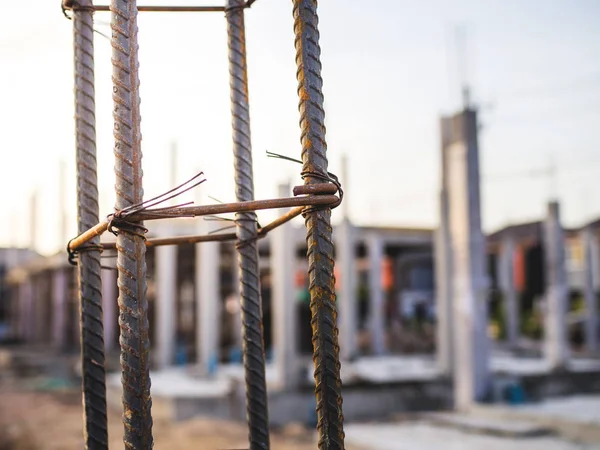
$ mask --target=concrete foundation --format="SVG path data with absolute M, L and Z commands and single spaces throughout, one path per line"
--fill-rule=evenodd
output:
M 410 377 L 393 380 L 393 376 L 382 376 L 369 381 L 357 379 L 344 383 L 344 417 L 346 422 L 388 419 L 394 415 L 406 413 L 444 411 L 451 409 L 453 404 L 453 388 L 450 380 L 446 377 L 425 372 L 419 375 L 425 367 L 435 367 L 435 360 L 429 357 L 411 358 L 385 357 L 379 363 L 373 361 L 377 358 L 369 358 L 368 366 L 377 368 L 380 372 L 392 375 L 398 370 L 397 376 L 406 375 L 406 367 L 413 366 L 418 370 Z M 195 416 L 203 416 L 244 421 L 246 417 L 244 397 L 243 370 L 241 366 L 222 366 L 216 376 L 210 379 L 198 377 L 182 369 L 153 373 L 153 410 L 169 419 L 185 420 Z M 600 393 L 600 361 L 573 361 L 564 373 L 551 372 L 543 360 L 521 360 L 517 358 L 502 358 L 493 360 L 490 368 L 492 384 L 500 384 L 509 377 L 512 383 L 516 383 L 523 387 L 526 398 L 530 401 L 575 394 Z M 276 374 L 272 367 L 267 367 L 267 382 L 269 390 L 269 416 L 272 426 L 278 426 L 297 421 L 306 423 L 313 420 L 314 406 L 314 386 L 308 375 L 294 390 L 276 390 L 271 387 L 277 384 Z M 113 404 L 120 409 L 120 374 L 109 376 L 109 391 Z M 351 371 L 360 372 L 360 358 L 356 363 L 346 364 Z

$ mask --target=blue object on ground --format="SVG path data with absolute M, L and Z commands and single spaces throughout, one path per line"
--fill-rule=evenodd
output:
M 208 374 L 211 375 L 215 375 L 217 371 L 218 365 L 218 359 L 216 354 L 214 354 L 209 358 L 208 365 Z
M 230 363 L 242 363 L 243 359 L 242 350 L 239 348 L 235 347 L 230 350 L 229 355 L 229 359 Z
M 175 360 L 175 364 L 178 366 L 185 366 L 187 363 L 187 354 L 185 346 L 181 345 L 178 345 L 176 349 Z
M 307 421 L 307 426 L 310 428 L 315 428 L 317 425 L 318 419 L 316 409 L 316 400 L 317 399 L 313 398 L 309 401 L 309 405 Z
M 526 399 L 525 393 L 523 387 L 518 384 L 512 384 L 507 387 L 506 392 L 506 399 L 510 405 L 517 405 L 525 403 Z

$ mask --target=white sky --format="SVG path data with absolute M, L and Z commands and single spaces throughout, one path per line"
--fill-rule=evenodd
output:
M 331 172 L 340 172 L 340 155 L 345 151 L 350 156 L 350 175 L 346 188 L 352 218 L 358 223 L 433 227 L 436 221 L 439 162 L 438 116 L 459 106 L 456 58 L 451 29 L 462 22 L 469 27 L 468 74 L 474 88 L 474 99 L 482 108 L 481 160 L 484 227 L 489 230 L 511 222 L 540 218 L 553 188 L 558 192 L 566 225 L 577 225 L 600 214 L 600 196 L 595 188 L 600 171 L 599 121 L 600 106 L 600 2 L 593 0 L 431 0 L 414 3 L 407 0 L 321 0 L 319 9 L 327 133 Z M 59 160 L 66 157 L 69 167 L 69 234 L 75 234 L 75 197 L 71 23 L 62 17 L 58 0 L 29 0 L 25 2 L 5 2 L 0 20 L 0 142 L 3 158 L 0 168 L 0 186 L 5 220 L 0 221 L 0 246 L 29 244 L 28 198 L 36 187 L 40 192 L 38 239 L 40 251 L 51 252 L 64 245 L 58 231 Z M 234 201 L 225 19 L 221 13 L 193 14 L 140 13 L 140 64 L 145 191 L 149 197 L 169 189 L 169 151 L 171 140 L 177 140 L 180 150 L 179 177 L 182 181 L 201 168 L 209 179 L 200 189 L 224 201 Z M 246 15 L 252 131 L 257 199 L 276 196 L 276 184 L 290 178 L 299 184 L 298 165 L 265 157 L 265 149 L 297 157 L 300 153 L 291 4 L 289 0 L 259 0 Z M 112 211 L 113 195 L 110 43 L 96 34 L 97 128 L 102 216 Z M 524 171 L 545 169 L 553 157 L 559 173 L 555 184 L 547 177 L 526 176 Z M 96 13 L 96 29 L 109 35 L 109 13 Z

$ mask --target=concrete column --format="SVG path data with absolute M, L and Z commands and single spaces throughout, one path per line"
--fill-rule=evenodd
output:
M 568 295 L 568 290 L 565 263 L 565 243 L 560 218 L 559 202 L 551 202 L 548 206 L 548 210 L 545 224 L 545 250 L 547 282 L 546 291 L 545 326 L 545 357 L 552 370 L 565 368 L 568 358 L 568 346 L 566 328 L 566 318 Z
M 156 307 L 156 356 L 155 360 L 158 368 L 164 368 L 174 364 L 174 355 L 176 343 L 176 326 L 177 322 L 176 318 L 177 284 L 177 263 L 178 250 L 177 246 L 156 246 L 155 251 Z M 166 233 L 166 235 L 172 235 L 172 233 Z
M 585 331 L 586 347 L 589 352 L 597 352 L 598 348 L 597 335 L 598 337 L 598 317 L 596 291 L 594 284 L 594 274 L 593 251 L 594 242 L 597 246 L 597 239 L 590 226 L 586 226 L 582 232 L 582 242 L 585 256 L 584 263 L 584 294 L 586 309 L 586 318 Z
M 53 273 L 52 294 L 53 321 L 52 328 L 52 342 L 54 347 L 58 350 L 64 349 L 66 342 L 66 332 L 67 296 L 67 279 L 65 270 L 61 268 L 57 268 Z
M 233 320 L 233 340 L 235 348 L 242 349 L 242 329 L 241 306 L 241 300 L 239 290 L 239 284 L 238 273 L 236 270 L 233 282 L 238 284 L 236 284 L 236 290 L 226 299 L 226 303 L 230 301 L 235 302 L 235 306 L 233 310 L 232 316 Z
M 600 292 L 600 241 L 596 235 L 592 233 L 593 238 L 590 242 L 590 259 L 591 263 L 590 265 L 592 277 L 593 288 L 595 292 Z
M 436 354 L 439 371 L 444 375 L 450 375 L 452 371 L 453 352 L 452 339 L 452 257 L 449 225 L 447 192 L 443 190 L 440 196 L 441 205 L 440 224 L 434 235 L 435 269 L 436 323 Z
M 462 112 L 448 119 L 452 125 L 452 133 L 444 146 L 449 205 L 450 231 L 452 246 L 452 291 L 453 313 L 454 375 L 454 398 L 456 410 L 469 410 L 474 403 L 483 399 L 490 390 L 489 369 L 489 340 L 487 332 L 488 320 L 488 284 L 485 240 L 481 227 L 481 216 L 476 112 L 467 108 Z
M 504 306 L 507 334 L 507 342 L 512 346 L 517 344 L 519 337 L 519 310 L 518 297 L 514 281 L 514 273 L 515 241 L 514 237 L 510 233 L 503 235 L 502 246 L 499 261 L 499 274 L 500 288 L 503 294 Z
M 105 352 L 110 353 L 114 348 L 116 340 L 117 326 L 117 299 L 118 295 L 117 286 L 117 271 L 107 269 L 103 269 L 101 273 L 102 283 L 102 297 L 103 311 L 104 333 Z
M 211 370 L 213 361 L 218 360 L 221 317 L 220 278 L 220 244 L 216 242 L 205 242 L 196 244 L 196 274 L 195 278 L 197 302 L 197 349 L 198 355 L 197 359 L 201 369 L 207 373 Z M 199 219 L 201 233 L 205 234 L 222 225 L 217 222 L 207 221 Z
M 357 348 L 357 291 L 358 279 L 356 265 L 356 237 L 355 228 L 348 218 L 345 218 L 337 228 L 333 238 L 336 240 L 336 265 L 338 263 L 340 280 L 337 300 L 339 311 L 339 334 L 340 356 L 342 361 L 348 361 L 356 354 Z
M 25 319 L 26 323 L 25 329 L 26 331 L 26 338 L 29 343 L 35 342 L 37 336 L 36 329 L 37 316 L 35 306 L 38 289 L 38 283 L 37 276 L 31 276 L 27 282 L 26 295 Z
M 274 335 L 274 357 L 279 377 L 279 386 L 283 389 L 289 390 L 295 388 L 299 380 L 299 372 L 297 349 L 296 308 L 294 282 L 295 252 L 292 225 L 288 222 L 272 231 L 270 243 L 271 247 L 271 271 L 272 299 Z M 289 184 L 279 185 L 278 197 L 283 198 L 289 196 L 290 190 Z
M 31 342 L 31 337 L 32 324 L 33 318 L 32 314 L 33 306 L 33 293 L 32 280 L 28 276 L 21 284 L 19 290 L 19 319 L 20 327 L 19 337 L 26 342 Z
M 383 242 L 377 235 L 369 235 L 368 240 L 369 268 L 369 295 L 370 307 L 369 328 L 371 339 L 372 352 L 376 355 L 382 355 L 385 351 L 385 331 L 384 308 L 384 295 L 381 282 L 382 280 L 382 268 L 384 248 Z

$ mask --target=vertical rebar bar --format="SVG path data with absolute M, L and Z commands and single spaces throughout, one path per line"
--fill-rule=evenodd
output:
M 86 449 L 108 449 L 105 373 L 105 366 L 101 280 L 100 250 L 93 248 L 101 242 L 97 236 L 88 243 L 90 250 L 80 252 L 77 274 L 78 292 L 78 300 L 80 311 L 83 405 L 84 403 L 84 433 Z M 91 0 L 79 0 L 73 7 L 74 57 L 75 77 L 75 122 L 77 177 L 77 196 L 78 232 L 83 232 L 96 224 L 99 219 L 96 149 L 93 23 L 93 6 Z
M 117 261 L 119 294 L 118 298 L 124 414 L 123 413 L 125 447 L 129 449 L 151 449 L 153 445 L 149 366 L 149 343 L 148 306 L 146 296 L 146 270 L 144 233 L 140 223 L 130 227 L 121 227 L 117 239 L 118 256 Z M 143 196 L 142 182 L 139 81 L 138 71 L 137 8 L 135 0 L 111 0 L 111 11 L 114 119 L 116 194 L 116 210 L 142 202 Z
M 342 405 L 336 302 L 333 271 L 334 267 L 331 219 L 331 208 L 312 209 L 305 216 L 309 265 L 309 280 L 311 319 L 315 369 L 317 424 L 319 438 L 318 449 L 339 450 L 344 449 L 344 439 Z M 319 183 L 328 178 L 323 101 L 317 9 L 317 0 L 293 0 L 293 10 L 301 134 L 303 169 L 305 184 Z
M 269 449 L 268 412 L 265 373 L 265 358 L 258 261 L 256 212 L 242 212 L 236 214 L 238 259 L 240 279 L 243 343 L 243 359 L 245 372 L 247 420 L 249 428 L 250 449 Z M 232 122 L 236 193 L 238 201 L 254 201 L 251 142 L 244 16 L 244 0 L 227 0 L 226 5 Z

